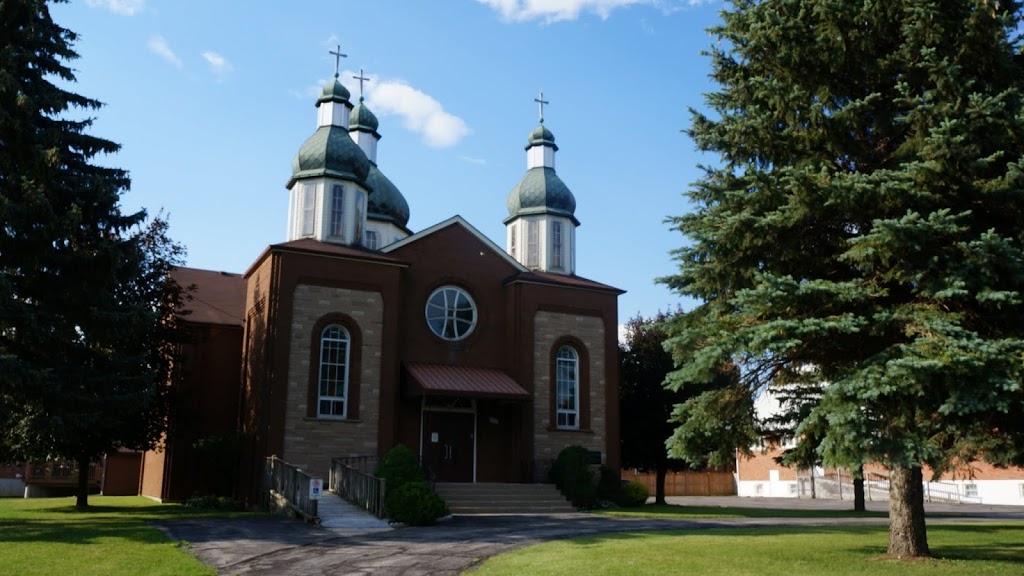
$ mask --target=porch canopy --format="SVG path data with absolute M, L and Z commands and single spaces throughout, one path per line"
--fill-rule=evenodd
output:
M 422 395 L 521 400 L 528 400 L 532 395 L 501 370 L 460 366 L 406 362 L 405 367 L 409 375 L 409 392 L 413 397 Z

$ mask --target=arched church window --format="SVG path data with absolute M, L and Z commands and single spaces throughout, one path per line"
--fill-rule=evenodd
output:
M 332 324 L 323 329 L 320 340 L 317 416 L 322 417 L 346 418 L 348 414 L 348 391 L 350 347 L 351 341 L 348 331 L 340 325 Z
M 568 345 L 559 347 L 556 357 L 556 387 L 555 394 L 556 416 L 556 427 L 560 429 L 578 429 L 580 425 L 579 414 L 580 410 L 579 369 L 579 356 L 575 349 Z
M 460 288 L 451 285 L 438 288 L 428 298 L 425 309 L 426 320 L 432 332 L 439 337 L 451 341 L 461 340 L 467 337 L 475 328 L 477 321 L 477 309 L 475 303 L 469 294 Z

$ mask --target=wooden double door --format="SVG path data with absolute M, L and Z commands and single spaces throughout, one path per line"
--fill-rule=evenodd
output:
M 475 414 L 466 412 L 431 411 L 423 411 L 423 453 L 424 461 L 436 477 L 437 481 L 446 482 L 474 482 L 475 452 L 474 440 L 475 430 Z

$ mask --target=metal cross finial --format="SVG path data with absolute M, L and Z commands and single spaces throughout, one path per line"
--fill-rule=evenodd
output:
M 539 120 L 542 124 L 544 120 L 544 105 L 550 103 L 544 99 L 543 93 L 541 90 L 539 97 L 533 100 L 539 104 Z
M 358 76 L 353 76 L 353 78 L 359 81 L 359 93 L 360 101 L 364 100 L 363 99 L 363 95 L 364 81 L 368 81 L 371 79 L 364 77 L 364 73 L 362 68 L 360 68 Z
M 336 51 L 329 51 L 329 54 L 334 55 L 336 60 L 335 73 L 335 78 L 339 77 L 339 72 L 340 58 L 347 57 L 347 54 L 340 53 L 340 45 L 337 45 Z

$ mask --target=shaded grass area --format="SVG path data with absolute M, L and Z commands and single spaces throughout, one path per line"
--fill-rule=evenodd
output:
M 884 557 L 888 537 L 887 526 L 790 527 L 608 534 L 547 543 L 518 550 L 489 559 L 472 573 L 490 576 L 529 574 L 538 576 L 580 574 L 623 575 L 653 574 L 755 576 L 789 576 L 806 574 L 911 576 L 1024 574 L 1024 523 L 942 524 L 928 526 L 929 543 L 935 558 L 904 561 Z
M 852 510 L 792 509 L 778 508 L 752 508 L 705 506 L 663 505 L 650 504 L 635 508 L 616 508 L 594 511 L 594 513 L 614 517 L 640 518 L 679 519 L 753 518 L 848 518 L 887 517 L 887 512 L 856 512 Z
M 90 510 L 86 512 L 75 511 L 73 498 L 0 499 L 0 575 L 64 574 L 87 575 L 131 575 L 142 574 L 165 575 L 207 575 L 216 573 L 213 569 L 202 564 L 190 554 L 182 543 L 171 542 L 162 532 L 148 525 L 146 521 L 206 517 L 236 516 L 244 513 L 228 513 L 221 511 L 197 511 L 174 504 L 161 504 L 142 497 L 114 497 L 90 496 Z

